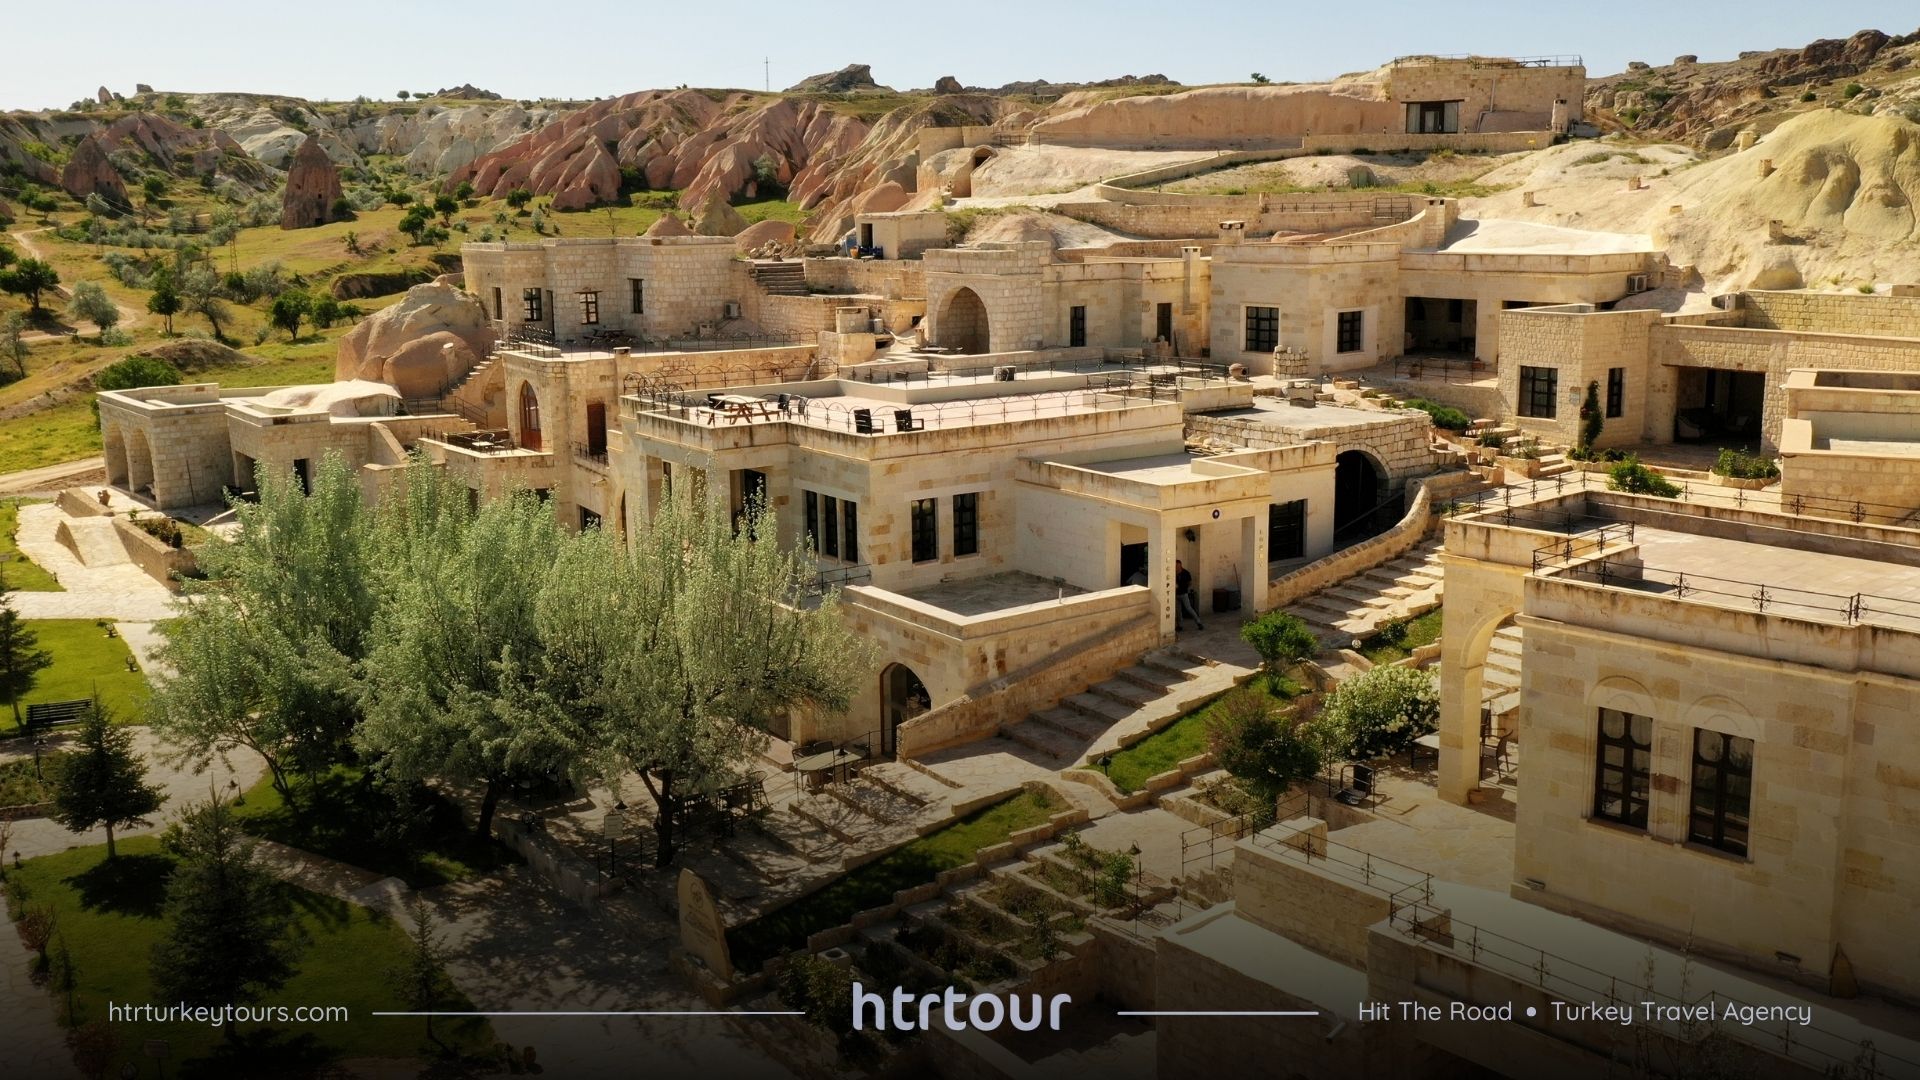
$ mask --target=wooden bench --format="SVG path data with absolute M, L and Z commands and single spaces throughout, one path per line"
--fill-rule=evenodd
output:
M 27 706 L 26 721 L 29 730 L 77 725 L 89 718 L 93 707 L 91 700 L 81 699 L 68 701 L 31 704 Z

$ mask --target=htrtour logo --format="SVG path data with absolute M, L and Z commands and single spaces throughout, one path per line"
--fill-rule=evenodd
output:
M 914 995 L 902 987 L 894 987 L 891 998 L 893 1031 L 927 1030 L 931 1027 L 935 1008 L 941 1008 L 941 1017 L 950 1030 L 964 1030 L 970 1025 L 980 1031 L 996 1031 L 1004 1021 L 1020 1032 L 1037 1030 L 1044 1020 L 1049 1031 L 1060 1031 L 1061 1011 L 1072 1001 L 1070 994 L 1055 994 L 1043 1004 L 1043 995 L 977 993 L 970 995 L 950 986 L 941 994 Z M 857 981 L 852 984 L 853 1030 L 866 1030 L 867 1009 L 871 1006 L 874 1030 L 888 1030 L 888 999 L 881 993 L 869 992 Z M 917 1019 L 914 1011 L 917 999 Z

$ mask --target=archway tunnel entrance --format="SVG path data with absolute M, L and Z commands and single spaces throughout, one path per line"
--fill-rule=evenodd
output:
M 972 288 L 962 287 L 953 291 L 942 304 L 936 325 L 934 344 L 968 354 L 988 353 L 991 338 L 989 318 L 984 302 Z
M 1391 527 L 1401 517 L 1403 496 L 1392 492 L 1385 468 L 1372 454 L 1362 450 L 1346 450 L 1337 455 L 1335 474 L 1334 538 L 1337 547 L 1363 540 Z
M 930 696 L 920 677 L 904 664 L 892 663 L 881 672 L 881 690 L 882 712 L 880 753 L 890 755 L 895 752 L 898 744 L 897 732 L 901 724 L 929 710 L 931 706 Z

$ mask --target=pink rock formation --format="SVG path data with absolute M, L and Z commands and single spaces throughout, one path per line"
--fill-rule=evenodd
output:
M 280 227 L 287 230 L 305 228 L 325 224 L 330 220 L 333 203 L 343 196 L 337 170 L 316 138 L 310 134 L 297 150 L 289 167 Z
M 492 346 L 493 334 L 486 310 L 478 298 L 445 284 L 429 284 L 411 287 L 401 301 L 366 318 L 341 339 L 336 356 L 335 380 L 370 379 L 395 385 L 407 397 L 433 397 L 479 362 Z
M 97 195 L 114 205 L 123 207 L 129 204 L 123 180 L 110 161 L 96 136 L 90 136 L 80 140 L 61 174 L 61 187 L 71 195 L 83 199 L 90 194 Z
M 755 250 L 769 244 L 789 245 L 795 241 L 796 229 L 792 223 L 769 219 L 751 225 L 734 236 L 736 250 L 743 252 Z
M 723 196 L 716 193 L 708 198 L 697 212 L 693 228 L 698 234 L 709 236 L 734 236 L 747 228 L 749 223 Z
M 667 213 L 655 221 L 642 235 L 648 237 L 681 237 L 697 235 L 689 228 L 673 213 Z
M 395 387 L 403 398 L 438 397 L 451 384 L 479 364 L 481 357 L 466 340 L 451 331 L 444 330 L 434 332 L 404 344 L 382 362 L 378 380 Z

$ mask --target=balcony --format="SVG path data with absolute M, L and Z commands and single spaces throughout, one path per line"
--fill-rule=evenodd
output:
M 576 463 L 603 473 L 609 470 L 609 458 L 607 449 L 603 446 L 597 449 L 592 448 L 585 444 L 576 442 L 571 445 L 572 458 Z

